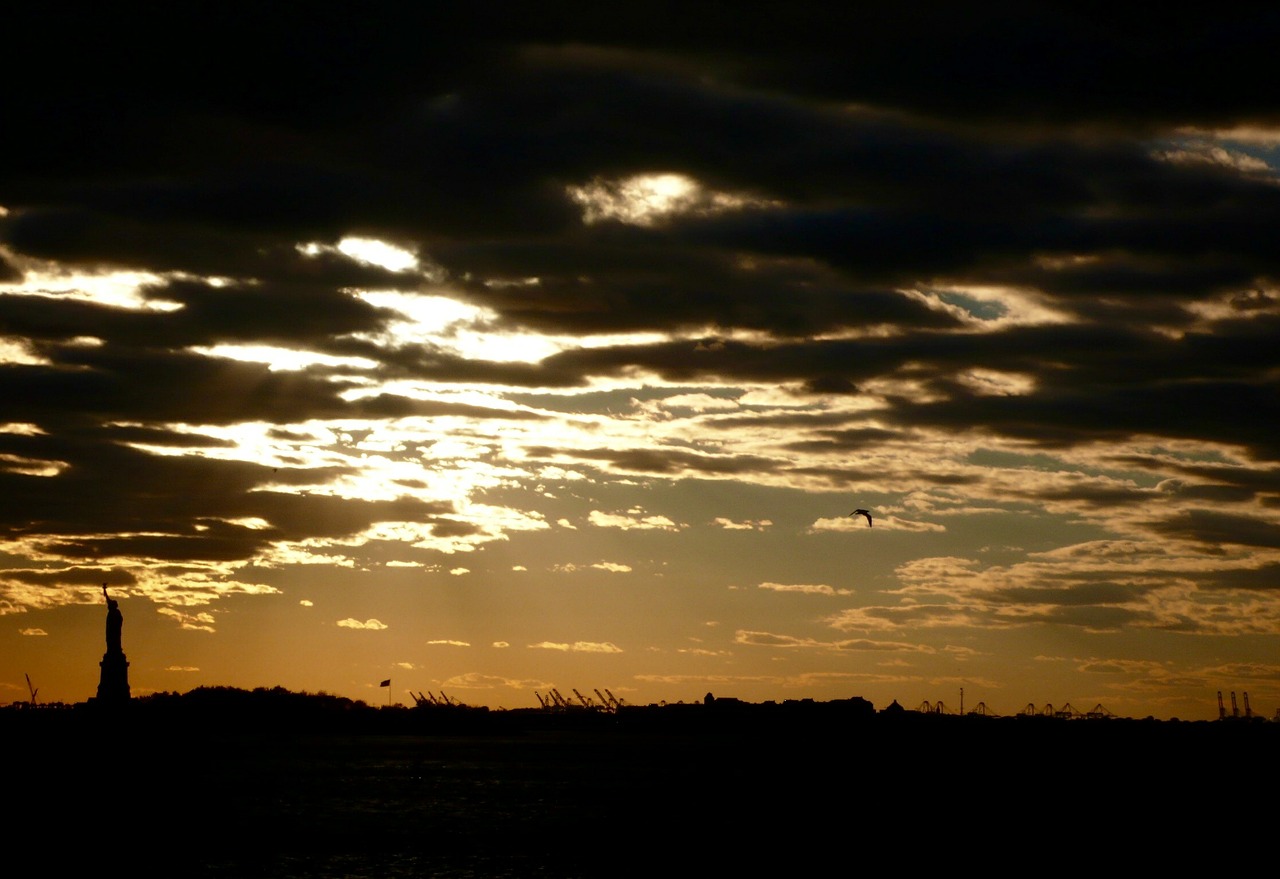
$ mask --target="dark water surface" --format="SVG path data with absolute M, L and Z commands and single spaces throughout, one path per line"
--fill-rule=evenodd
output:
M 823 876 L 879 867 L 940 869 L 987 861 L 1011 867 L 1023 856 L 1080 861 L 1105 857 L 1110 867 L 1177 867 L 1192 838 L 1244 844 L 1257 833 L 1259 855 L 1270 850 L 1270 810 L 1232 792 L 1250 772 L 1273 800 L 1279 725 L 1232 731 L 1210 724 L 1150 725 L 1073 722 L 1052 726 L 931 727 L 883 724 L 811 729 L 534 729 L 484 734 L 273 733 L 174 728 L 113 730 L 89 727 L 7 737 L 11 847 L 59 864 L 84 863 L 106 875 L 196 877 L 550 877 L 732 875 Z

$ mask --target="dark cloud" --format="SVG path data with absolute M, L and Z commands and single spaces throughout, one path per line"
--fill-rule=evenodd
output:
M 994 600 L 1015 605 L 1053 604 L 1061 608 L 1116 605 L 1123 605 L 1135 601 L 1153 587 L 1139 588 L 1129 584 L 1121 584 L 1104 580 L 1087 583 L 1073 583 L 1067 588 L 1047 586 L 1006 587 L 991 591 L 990 595 Z
M 74 438 L 0 435 L 0 452 L 25 460 L 58 462 L 63 469 L 55 476 L 0 470 L 0 489 L 8 500 L 0 520 L 0 531 L 13 540 L 39 535 L 45 551 L 73 559 L 127 556 L 176 561 L 182 559 L 248 559 L 271 542 L 349 537 L 380 521 L 436 522 L 453 511 L 450 504 L 417 500 L 407 496 L 393 501 L 363 501 L 319 494 L 262 489 L 269 481 L 325 483 L 344 474 L 336 469 L 279 474 L 276 468 L 200 457 L 156 455 L 117 443 L 125 439 L 155 441 L 130 431 L 111 433 L 106 441 L 90 434 Z M 218 444 L 196 438 L 191 444 L 197 447 Z M 261 520 L 265 526 L 234 524 L 248 520 Z
M 1200 578 L 1201 584 L 1207 588 L 1255 590 L 1270 592 L 1280 588 L 1280 563 L 1266 563 L 1256 567 L 1227 569 L 1213 572 L 1212 576 Z
M 182 307 L 171 310 L 141 311 L 98 305 L 58 296 L 10 296 L 0 299 L 0 329 L 41 342 L 60 342 L 83 337 L 95 337 L 110 345 L 161 350 L 232 343 L 246 343 L 304 347 L 325 346 L 335 336 L 381 330 L 391 314 L 375 308 L 338 288 L 326 285 L 271 286 L 265 289 L 256 285 L 217 286 L 187 282 L 145 288 L 140 292 L 147 298 Z
M 7 283 L 20 281 L 23 277 L 23 273 L 0 253 L 0 283 Z
M 1259 459 L 1275 460 L 1280 454 L 1273 432 L 1257 418 L 1256 412 L 1273 410 L 1277 404 L 1275 387 L 1247 382 L 1207 381 L 1176 383 L 1154 382 L 1150 385 L 1117 388 L 1081 386 L 1033 396 L 982 396 L 955 389 L 947 400 L 925 403 L 896 399 L 890 420 L 913 425 L 929 425 L 953 431 L 984 430 L 1051 449 L 1104 441 L 1122 442 L 1150 435 L 1210 441 L 1240 447 Z
M 1192 508 L 1176 516 L 1148 524 L 1153 530 L 1165 536 L 1193 541 L 1213 549 L 1238 546 L 1273 548 L 1280 547 L 1280 526 L 1273 521 L 1207 509 Z
M 48 589 L 52 592 L 70 586 L 80 586 L 89 587 L 95 590 L 104 584 L 111 586 L 130 586 L 136 581 L 133 573 L 127 569 L 111 566 L 72 566 L 67 568 L 51 569 L 9 569 L 5 575 L 16 582 Z
M 266 366 L 185 354 L 126 352 L 98 349 L 79 349 L 67 352 L 61 370 L 27 366 L 0 369 L 0 417 L 8 421 L 81 421 L 92 418 L 223 424 L 262 419 L 273 422 L 295 422 L 319 415 L 353 411 L 339 396 L 340 388 L 320 377 L 294 373 L 274 373 Z
M 741 455 L 710 455 L 672 449 L 633 449 L 629 450 L 595 449 L 572 450 L 533 446 L 526 449 L 527 454 L 535 458 L 567 458 L 589 461 L 604 461 L 617 470 L 643 473 L 677 475 L 717 475 L 764 473 L 780 469 L 782 462 L 757 456 Z
M 450 246 L 433 249 L 431 254 L 458 273 L 473 272 L 482 277 L 539 277 L 535 296 L 528 288 L 472 285 L 466 290 L 474 301 L 496 310 L 507 323 L 549 332 L 588 333 L 700 330 L 709 326 L 761 330 L 780 336 L 806 337 L 851 327 L 884 325 L 926 329 L 957 328 L 958 319 L 890 288 L 871 285 L 813 259 L 814 243 L 800 259 L 770 258 L 762 248 L 754 248 L 759 258 L 745 262 L 741 255 L 752 250 L 749 246 L 698 246 L 690 242 L 689 230 L 681 226 L 654 230 L 609 229 L 578 234 L 572 242 L 530 240 L 459 248 Z
M 823 430 L 818 423 L 805 423 L 801 420 L 790 421 L 796 427 L 810 427 L 814 435 L 821 438 L 787 445 L 797 451 L 847 450 L 896 441 L 908 440 L 911 435 L 907 432 L 874 427 L 854 427 L 838 430 Z M 778 424 L 776 419 L 762 418 L 760 422 Z

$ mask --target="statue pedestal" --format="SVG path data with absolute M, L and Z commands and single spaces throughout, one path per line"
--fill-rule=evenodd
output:
M 97 693 L 97 700 L 104 703 L 116 703 L 128 701 L 130 697 L 130 689 L 127 672 L 129 664 L 124 653 L 108 651 L 100 663 L 101 673 Z

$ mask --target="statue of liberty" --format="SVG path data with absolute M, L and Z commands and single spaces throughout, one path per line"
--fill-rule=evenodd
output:
M 122 649 L 121 637 L 123 618 L 118 602 L 108 595 L 106 583 L 101 588 L 107 604 L 106 626 L 105 631 L 107 649 L 100 664 L 101 674 L 97 694 L 98 701 L 112 704 L 126 702 L 130 699 L 130 687 L 128 681 L 128 661 Z
M 106 621 L 106 640 L 108 653 L 122 653 L 121 642 L 121 636 L 123 617 L 117 601 L 108 596 L 106 583 L 102 585 L 103 596 L 107 600 L 108 611 Z

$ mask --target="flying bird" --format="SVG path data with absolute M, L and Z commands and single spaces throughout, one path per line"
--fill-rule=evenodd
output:
M 848 515 L 852 516 L 861 515 L 866 517 L 870 528 L 872 525 L 872 517 L 869 511 L 865 509 L 857 509 Z

